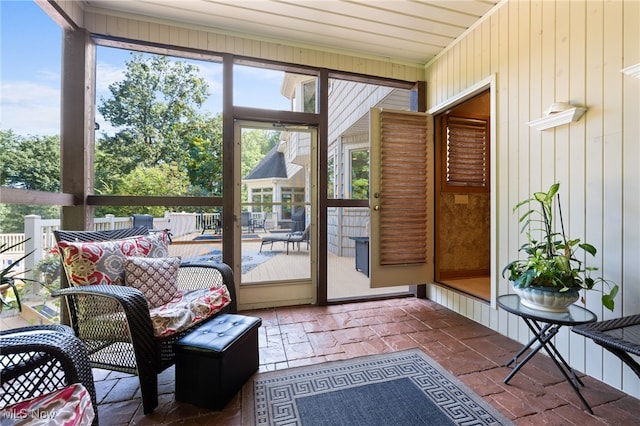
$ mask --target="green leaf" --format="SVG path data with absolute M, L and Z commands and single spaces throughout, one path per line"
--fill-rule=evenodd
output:
M 532 202 L 532 199 L 528 199 L 520 202 L 515 205 L 512 210 L 514 212 L 520 208 L 523 205 L 530 203 L 531 200 Z
M 613 298 L 611 295 L 607 294 L 603 294 L 601 301 L 602 300 L 603 307 L 604 306 L 611 311 L 615 310 L 614 309 L 614 303 Z
M 578 246 L 595 257 L 597 250 L 593 245 L 587 243 L 578 244 L 580 245 Z
M 547 193 L 543 192 L 536 192 L 533 194 L 535 200 L 541 203 L 545 203 L 547 198 Z
M 559 189 L 560 185 L 559 183 L 556 183 L 550 186 L 548 193 L 547 191 L 547 197 L 546 202 L 549 203 L 551 202 L 554 196 L 555 196 Z

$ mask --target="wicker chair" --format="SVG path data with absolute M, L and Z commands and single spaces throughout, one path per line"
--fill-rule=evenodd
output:
M 1 331 L 0 336 L 0 396 L 0 408 L 52 393 L 75 383 L 81 383 L 89 393 L 95 416 L 92 425 L 98 425 L 98 415 L 94 383 L 87 350 L 81 341 L 73 335 L 73 331 L 68 327 L 60 325 L 33 326 Z
M 65 298 L 71 324 L 76 334 L 88 347 L 92 367 L 139 375 L 144 414 L 150 413 L 158 406 L 157 383 L 157 375 L 174 364 L 173 343 L 203 323 L 198 323 L 184 331 L 161 337 L 155 337 L 149 311 L 148 302 L 140 291 L 132 287 L 117 285 L 89 285 L 69 288 L 63 281 L 62 289 L 53 293 L 54 296 L 61 296 Z M 187 291 L 226 285 L 232 302 L 217 314 L 237 312 L 234 280 L 232 270 L 226 264 L 181 264 L 178 277 L 178 289 Z M 148 231 L 146 227 L 107 231 L 54 231 L 57 242 L 64 241 L 71 242 L 106 241 L 142 235 L 146 235 Z M 113 300 L 117 302 L 120 312 L 113 316 L 121 318 L 120 322 L 115 324 L 112 320 L 107 324 L 94 319 L 104 313 L 105 305 L 114 306 Z

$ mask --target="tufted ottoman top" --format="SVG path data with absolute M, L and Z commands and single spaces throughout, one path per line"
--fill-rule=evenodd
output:
M 261 318 L 235 314 L 222 314 L 205 323 L 187 335 L 178 340 L 175 345 L 177 350 L 185 350 L 203 352 L 210 352 L 214 356 L 221 356 L 224 351 L 234 342 L 239 339 L 250 330 L 254 327 L 259 327 L 262 321 Z

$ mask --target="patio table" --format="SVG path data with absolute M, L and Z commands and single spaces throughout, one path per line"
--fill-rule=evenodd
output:
M 554 345 L 553 339 L 562 326 L 574 326 L 593 323 L 598 319 L 594 313 L 584 308 L 574 304 L 569 307 L 567 312 L 551 312 L 531 309 L 521 304 L 519 296 L 514 294 L 498 296 L 497 303 L 501 308 L 520 317 L 531 331 L 534 336 L 505 366 L 513 365 L 513 369 L 503 381 L 506 385 L 511 379 L 540 349 L 544 348 L 546 352 L 575 392 L 590 414 L 594 413 L 578 388 L 585 385 Z M 524 355 L 528 349 L 532 350 L 519 362 L 519 357 Z

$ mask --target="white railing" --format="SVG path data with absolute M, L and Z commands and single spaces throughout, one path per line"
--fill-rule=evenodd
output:
M 10 247 L 18 243 L 18 245 L 0 254 L 0 269 L 3 269 L 12 264 L 25 253 L 24 234 L 13 233 L 9 234 L 0 234 L 0 246 L 6 247 Z M 23 265 L 17 265 L 16 272 L 20 272 L 24 270 Z
M 60 219 L 43 219 L 37 215 L 29 215 L 24 217 L 24 233 L 0 234 L 0 244 L 9 246 L 23 241 L 27 241 L 8 252 L 0 255 L 0 266 L 5 267 L 13 263 L 25 253 L 33 251 L 32 255 L 16 266 L 16 272 L 27 270 L 33 270 L 34 265 L 44 258 L 56 244 L 53 231 L 60 228 Z M 196 222 L 198 214 L 194 213 L 181 213 L 167 212 L 163 218 L 154 218 L 153 229 L 169 229 L 176 238 L 196 231 L 198 226 Z M 116 217 L 112 215 L 107 215 L 103 218 L 94 218 L 94 229 L 99 231 L 127 228 L 133 226 L 132 217 Z

